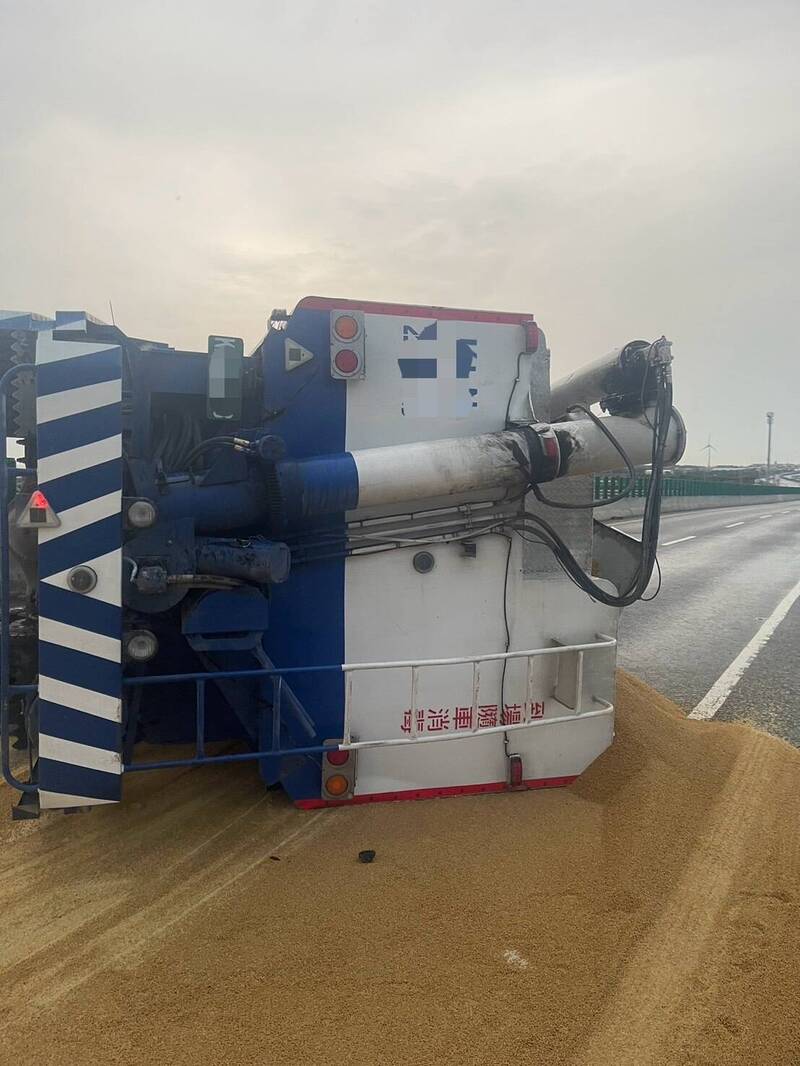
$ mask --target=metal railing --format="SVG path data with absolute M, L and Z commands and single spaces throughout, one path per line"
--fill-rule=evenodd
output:
M 554 724 L 613 712 L 613 705 L 592 696 L 594 701 L 602 705 L 599 710 L 579 711 L 582 686 L 584 653 L 616 647 L 617 640 L 599 633 L 597 640 L 589 643 L 553 646 L 502 653 L 490 653 L 481 656 L 352 664 L 343 665 L 341 669 L 346 674 L 344 720 L 342 749 L 351 750 L 380 746 L 399 746 L 416 743 L 441 742 Z M 353 693 L 353 675 L 359 671 L 410 669 L 410 699 L 411 717 L 408 737 L 396 737 L 361 741 L 352 739 L 351 728 Z M 470 709 L 470 727 L 456 732 L 433 735 L 420 735 L 418 717 L 416 713 L 420 669 L 459 665 L 472 665 L 472 695 Z M 516 659 L 527 659 L 526 696 L 522 708 L 522 720 L 517 723 L 483 726 L 479 721 L 481 663 L 497 661 L 505 662 Z M 574 714 L 549 718 L 533 717 L 530 710 L 533 704 L 534 664 L 538 657 L 570 653 L 577 654 L 578 698 Z
M 142 763 L 131 762 L 122 766 L 125 772 L 198 766 L 214 762 L 220 763 L 321 754 L 328 751 L 357 749 L 460 740 L 538 726 L 554 725 L 579 719 L 606 716 L 613 713 L 613 704 L 593 696 L 599 708 L 546 718 L 533 718 L 528 711 L 532 704 L 533 661 L 540 656 L 576 654 L 578 675 L 582 678 L 584 653 L 615 648 L 616 638 L 600 634 L 595 642 L 556 646 L 468 657 L 278 668 L 243 669 L 168 675 L 155 675 L 123 678 L 125 687 L 185 683 L 195 685 L 195 754 L 191 758 Z M 421 669 L 470 664 L 473 669 L 472 686 L 471 723 L 469 729 L 436 735 L 419 735 L 416 715 L 412 713 L 413 731 L 408 737 L 386 737 L 360 741 L 352 736 L 353 674 L 364 671 L 409 669 L 411 673 L 411 709 L 416 709 L 419 673 Z M 273 687 L 272 746 L 262 750 L 208 756 L 205 750 L 205 685 L 216 680 L 272 678 Z M 300 747 L 280 748 L 284 684 L 285 676 L 324 672 L 342 673 L 345 677 L 345 705 L 342 743 L 335 745 L 314 744 Z M 484 727 L 479 724 L 480 663 L 527 658 L 527 698 L 524 705 L 524 719 L 518 723 Z M 582 684 L 578 682 L 579 708 Z
M 677 478 L 664 478 L 661 497 L 738 496 L 754 496 L 761 497 L 779 495 L 800 495 L 800 487 L 795 488 L 771 485 L 746 484 L 724 481 Z M 624 490 L 628 483 L 628 477 L 620 475 L 605 475 L 594 477 L 594 498 L 598 500 L 612 499 Z M 640 476 L 635 478 L 629 494 L 630 498 L 643 498 L 647 496 L 650 482 L 650 476 Z

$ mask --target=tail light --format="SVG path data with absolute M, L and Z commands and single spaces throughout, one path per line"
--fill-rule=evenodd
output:
M 333 317 L 333 330 L 336 337 L 340 340 L 349 342 L 355 339 L 361 332 L 362 325 L 356 317 L 352 314 L 343 314 Z
M 351 750 L 334 749 L 323 753 L 322 758 L 322 769 L 321 792 L 323 799 L 340 800 L 351 798 L 354 793 L 356 752 Z M 342 740 L 330 739 L 325 741 L 325 747 L 340 744 Z
M 330 343 L 331 377 L 344 380 L 364 377 L 365 371 L 365 329 L 363 312 L 357 311 L 332 310 L 330 318 Z
M 529 320 L 524 323 L 525 337 L 525 352 L 534 352 L 538 350 L 540 335 L 537 323 L 533 320 Z
M 522 756 L 518 754 L 510 754 L 508 757 L 508 781 L 510 790 L 520 790 L 525 789 Z

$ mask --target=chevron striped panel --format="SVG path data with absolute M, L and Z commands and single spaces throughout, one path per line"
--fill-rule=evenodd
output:
M 82 340 L 56 340 L 51 332 L 42 332 L 37 339 L 37 404 L 38 484 L 62 522 L 58 528 L 39 530 L 39 793 L 42 808 L 67 808 L 119 801 L 121 790 L 121 561 L 122 524 L 121 393 L 122 359 L 120 347 Z M 71 591 L 66 580 L 71 569 L 82 564 L 92 567 L 98 576 L 95 588 L 85 595 Z M 59 323 L 59 328 L 80 328 L 81 318 L 74 312 Z

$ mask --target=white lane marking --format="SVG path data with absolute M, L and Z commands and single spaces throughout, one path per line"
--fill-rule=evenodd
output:
M 774 512 L 769 514 L 765 514 L 757 516 L 760 519 L 765 519 L 774 517 L 775 516 Z
M 726 526 L 725 528 L 732 528 L 743 525 L 745 521 L 738 521 L 740 522 L 735 522 Z
M 787 593 L 756 633 L 688 716 L 693 719 L 710 719 L 714 717 L 725 702 L 733 689 L 800 596 L 800 580 L 796 585 Z
M 684 537 L 664 543 L 662 547 L 670 546 L 671 545 L 680 543 L 694 539 L 696 539 L 696 535 L 691 535 Z

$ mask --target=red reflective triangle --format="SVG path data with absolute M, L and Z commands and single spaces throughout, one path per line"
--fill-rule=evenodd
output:
M 32 495 L 29 502 L 30 509 L 48 509 L 50 505 L 46 497 L 42 491 L 37 489 Z

